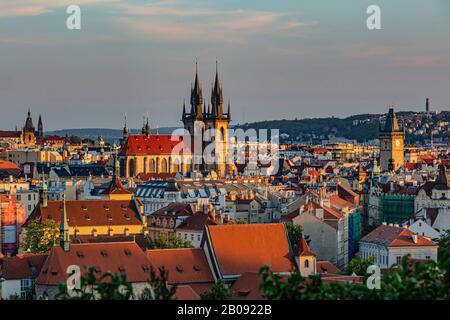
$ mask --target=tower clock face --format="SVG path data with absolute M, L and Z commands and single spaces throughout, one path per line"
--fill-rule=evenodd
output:
M 400 145 L 400 140 L 395 140 L 395 146 L 399 147 Z

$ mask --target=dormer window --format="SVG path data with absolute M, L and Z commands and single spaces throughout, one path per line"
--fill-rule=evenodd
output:
M 131 250 L 126 248 L 125 250 L 124 248 L 124 252 L 126 256 L 131 256 L 132 254 Z
M 81 251 L 77 251 L 76 254 L 79 258 L 84 258 L 84 253 Z
M 100 252 L 103 257 L 107 257 L 108 256 L 108 252 L 105 250 L 101 250 L 101 252 Z
M 195 266 L 194 264 L 193 269 L 198 272 L 201 270 L 200 266 L 196 265 Z
M 181 265 L 177 265 L 176 268 L 177 271 L 181 273 L 182 271 L 183 273 L 183 267 Z

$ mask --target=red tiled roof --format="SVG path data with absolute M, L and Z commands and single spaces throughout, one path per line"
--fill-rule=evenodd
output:
M 20 172 L 21 168 L 20 167 L 13 163 L 12 162 L 0 160 L 0 170 L 19 170 Z
M 283 224 L 235 224 L 229 225 L 207 226 L 209 240 L 216 258 L 220 272 L 224 275 L 240 275 L 246 272 L 257 272 L 265 265 L 270 265 L 272 272 L 288 272 L 292 271 L 294 267 L 291 261 L 291 257 L 289 245 L 285 229 Z
M 336 274 L 341 272 L 341 270 L 340 270 L 330 262 L 328 261 L 318 261 L 316 262 L 316 266 L 317 272 L 319 272 L 321 274 Z
M 126 189 L 125 189 L 123 185 L 119 179 L 117 178 L 113 178 L 107 189 L 102 192 L 102 194 L 108 195 L 111 194 L 131 194 L 133 193 Z
M 390 247 L 422 246 L 437 246 L 437 244 L 431 240 L 423 236 L 417 235 L 417 242 L 413 242 L 413 235 L 416 234 L 406 228 L 401 227 L 397 227 L 386 225 L 381 225 L 360 240 L 363 242 L 374 243 Z
M 19 138 L 21 134 L 21 132 L 19 131 L 0 131 L 0 138 Z
M 194 291 L 192 287 L 187 285 L 182 285 L 184 286 L 177 286 L 176 289 L 176 296 L 177 300 L 200 300 L 200 298 L 199 294 L 195 291 Z
M 125 273 L 127 282 L 146 282 L 149 278 L 150 264 L 145 254 L 135 242 L 123 242 L 121 243 L 106 243 L 70 244 L 70 249 L 67 253 L 59 246 L 53 247 L 36 281 L 36 284 L 43 285 L 56 285 L 60 283 L 65 283 L 67 276 L 66 270 L 69 265 L 79 265 L 82 276 L 85 276 L 89 267 L 95 268 L 95 275 L 100 276 L 108 272 L 115 274 Z
M 144 135 L 129 135 L 121 150 L 120 154 L 123 155 L 170 155 L 176 146 L 181 143 L 178 147 L 181 154 L 189 154 L 191 153 L 187 146 L 183 142 L 183 137 L 179 136 L 171 135 L 152 135 L 148 136 Z
M 199 248 L 181 248 L 177 249 L 167 249 L 147 250 L 146 255 L 152 265 L 156 268 L 164 267 L 168 272 L 168 282 L 171 284 L 203 283 L 214 282 L 214 279 L 207 261 L 204 251 Z
M 142 221 L 139 211 L 135 204 L 134 200 L 75 200 L 71 201 L 66 201 L 66 210 L 69 226 L 74 227 L 78 226 L 121 225 L 141 225 Z M 38 205 L 28 218 L 26 222 L 36 219 L 44 220 L 51 219 L 60 224 L 63 201 L 48 201 L 48 205 L 45 207 L 41 204 Z
M 206 214 L 202 212 L 197 212 L 189 217 L 179 225 L 176 229 L 190 230 L 194 230 L 201 231 L 204 229 L 205 225 L 215 225 L 216 223 L 213 218 L 210 214 Z
M 303 235 L 302 235 L 297 246 L 296 255 L 299 256 L 316 256 L 316 254 L 310 250 L 309 246 L 305 239 Z
M 176 173 L 172 172 L 173 173 L 140 173 L 138 174 L 138 178 L 142 181 L 147 181 L 151 179 L 160 180 L 164 180 L 168 179 L 173 178 L 176 176 Z
M 20 279 L 31 278 L 35 278 L 38 276 L 45 261 L 49 254 L 19 254 L 12 257 L 5 257 L 2 262 L 0 272 L 0 276 L 7 280 Z
M 259 288 L 261 280 L 257 272 L 244 272 L 235 282 L 231 288 L 233 300 L 263 300 L 263 295 Z

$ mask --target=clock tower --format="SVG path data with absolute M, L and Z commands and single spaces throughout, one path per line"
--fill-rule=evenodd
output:
M 379 137 L 380 147 L 380 163 L 381 171 L 394 171 L 402 167 L 404 163 L 404 143 L 405 133 L 400 127 L 398 123 L 396 115 L 393 108 L 390 108 L 386 118 L 386 122 L 383 130 L 380 123 Z

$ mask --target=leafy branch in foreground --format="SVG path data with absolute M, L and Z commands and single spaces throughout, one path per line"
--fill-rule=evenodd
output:
M 259 273 L 262 281 L 260 287 L 265 298 L 271 300 L 397 300 L 418 299 L 423 300 L 450 299 L 450 283 L 446 277 L 450 272 L 449 268 L 444 269 L 442 264 L 440 265 L 434 261 L 430 260 L 422 262 L 412 261 L 406 255 L 402 260 L 401 265 L 393 267 L 386 273 L 382 274 L 381 283 L 381 289 L 369 290 L 365 284 L 344 282 L 330 283 L 324 283 L 320 277 L 316 275 L 306 278 L 302 277 L 299 273 L 295 273 L 287 277 L 271 272 L 267 266 L 262 268 Z

